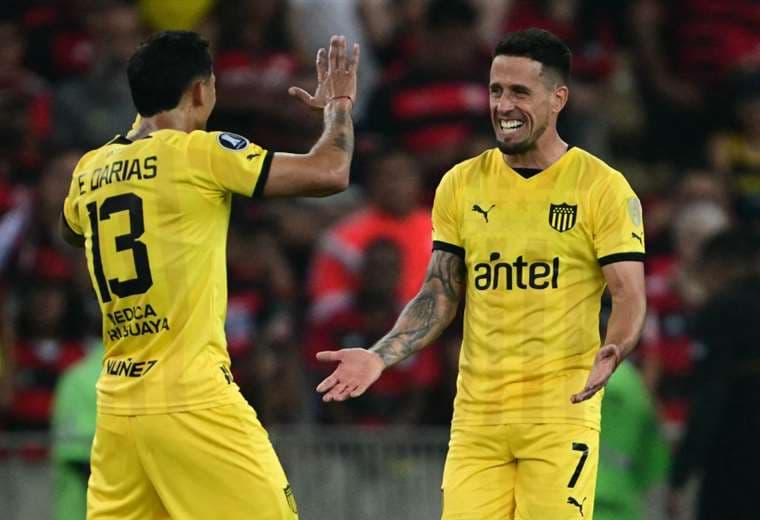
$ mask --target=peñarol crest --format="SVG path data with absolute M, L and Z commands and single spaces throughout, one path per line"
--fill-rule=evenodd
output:
M 549 213 L 549 223 L 552 228 L 560 232 L 564 232 L 573 228 L 576 222 L 577 212 L 577 205 L 570 205 L 566 203 L 560 204 L 550 204 Z

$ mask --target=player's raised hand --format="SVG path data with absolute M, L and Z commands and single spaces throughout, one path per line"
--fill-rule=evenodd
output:
M 322 48 L 317 52 L 316 63 L 318 85 L 313 96 L 301 88 L 293 86 L 288 89 L 289 94 L 299 98 L 308 106 L 315 109 L 323 109 L 330 100 L 337 98 L 348 98 L 355 103 L 357 90 L 357 73 L 360 56 L 360 46 L 354 43 L 352 55 L 348 56 L 346 39 L 342 36 L 331 36 L 329 51 Z
M 613 344 L 609 344 L 602 347 L 599 351 L 596 356 L 584 389 L 571 397 L 571 403 L 579 403 L 589 399 L 601 389 L 604 387 L 621 360 L 621 355 L 619 347 Z
M 363 394 L 369 386 L 377 380 L 385 367 L 384 363 L 378 354 L 361 348 L 352 348 L 336 351 L 323 351 L 316 354 L 317 360 L 324 362 L 339 362 L 334 371 L 317 386 L 316 390 L 323 394 L 323 401 L 343 401 L 351 397 L 357 397 Z

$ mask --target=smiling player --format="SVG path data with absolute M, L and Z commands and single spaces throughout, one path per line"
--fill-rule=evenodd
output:
M 490 71 L 490 109 L 497 147 L 455 166 L 444 176 L 437 190 L 433 209 L 434 251 L 422 289 L 403 311 L 393 329 L 369 350 L 355 349 L 318 353 L 318 359 L 339 364 L 317 388 L 328 402 L 360 396 L 382 371 L 433 342 L 454 318 L 460 299 L 465 295 L 464 330 L 450 443 L 443 479 L 443 519 L 448 520 L 488 519 L 559 520 L 592 519 L 598 455 L 601 392 L 609 377 L 637 343 L 645 314 L 643 225 L 639 201 L 622 175 L 586 151 L 566 145 L 556 131 L 557 117 L 567 102 L 571 55 L 565 44 L 547 31 L 532 29 L 507 36 L 496 48 Z M 600 299 L 606 284 L 612 293 L 613 307 L 604 343 L 599 338 Z

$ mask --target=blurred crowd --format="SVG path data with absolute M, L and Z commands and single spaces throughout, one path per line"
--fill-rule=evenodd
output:
M 336 33 L 363 44 L 360 95 L 356 108 L 357 148 L 349 191 L 327 199 L 259 201 L 235 200 L 229 238 L 229 306 L 226 326 L 235 379 L 266 425 L 284 423 L 447 425 L 450 418 L 460 336 L 456 325 L 432 347 L 390 371 L 362 399 L 324 407 L 311 389 L 327 370 L 313 360 L 316 350 L 369 345 L 379 338 L 420 285 L 430 253 L 430 208 L 436 183 L 452 164 L 494 145 L 488 114 L 488 73 L 492 46 L 507 32 L 533 26 L 549 29 L 570 45 L 574 55 L 570 102 L 559 121 L 562 138 L 603 158 L 625 174 L 641 198 L 645 211 L 649 312 L 642 340 L 633 360 L 643 391 L 674 454 L 673 484 L 680 487 L 699 466 L 721 463 L 709 447 L 721 435 L 737 449 L 748 444 L 747 431 L 757 432 L 760 344 L 752 319 L 760 314 L 758 276 L 760 217 L 760 6 L 753 0 L 345 0 L 5 0 L 0 7 L 0 318 L 0 431 L 49 430 L 56 386 L 66 371 L 99 347 L 100 316 L 81 252 L 65 247 L 57 235 L 57 223 L 72 171 L 80 155 L 130 128 L 135 116 L 125 76 L 125 63 L 139 42 L 153 30 L 180 28 L 198 30 L 210 40 L 215 57 L 218 103 L 208 128 L 234 131 L 269 149 L 304 153 L 320 133 L 321 118 L 287 95 L 288 86 L 314 87 L 314 52 Z M 746 430 L 731 437 L 715 422 Z M 694 407 L 709 407 L 695 421 Z

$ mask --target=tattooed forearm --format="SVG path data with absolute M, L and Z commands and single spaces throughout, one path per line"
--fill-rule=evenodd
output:
M 423 348 L 438 337 L 449 324 L 454 317 L 466 283 L 466 276 L 464 262 L 459 256 L 443 251 L 435 251 L 431 260 L 426 279 L 421 290 L 402 312 L 392 330 L 370 349 L 377 353 L 383 360 L 386 366 L 395 364 Z
M 334 137 L 333 142 L 333 146 L 347 153 L 351 152 L 353 148 L 353 144 L 352 141 L 347 134 L 341 133 Z
M 350 101 L 336 101 L 329 104 L 325 110 L 325 130 L 323 135 L 333 147 L 348 155 L 352 154 L 354 146 L 354 138 L 353 125 L 350 114 Z

